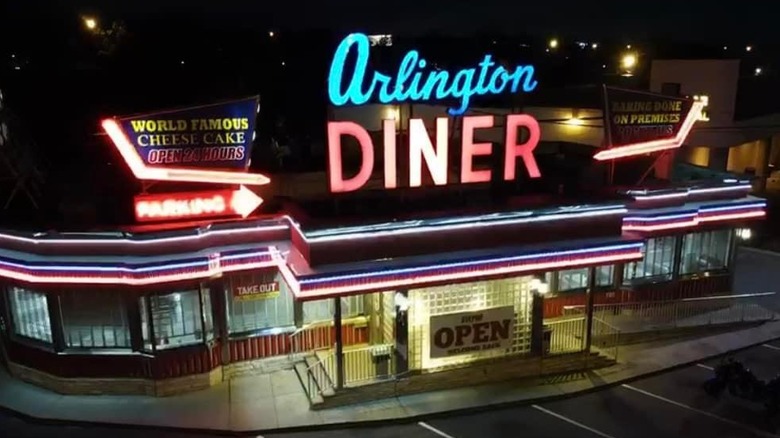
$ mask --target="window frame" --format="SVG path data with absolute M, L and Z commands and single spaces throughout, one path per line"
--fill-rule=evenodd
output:
M 329 321 L 332 323 L 334 319 L 335 305 L 334 298 L 324 298 L 326 299 L 315 300 L 304 302 L 302 306 L 302 319 L 304 325 L 325 323 Z M 354 319 L 367 317 L 368 311 L 366 302 L 368 294 L 356 294 L 358 295 L 339 296 L 342 310 L 342 320 Z M 307 320 L 306 305 L 308 304 L 309 306 L 316 305 L 320 306 L 323 305 L 327 307 L 327 311 L 322 314 L 329 314 L 329 316 L 321 319 Z M 357 312 L 346 312 L 345 309 L 357 309 Z M 353 305 L 352 300 L 360 304 Z
M 89 347 L 73 346 L 68 346 L 68 339 L 65 314 L 63 311 L 62 300 L 64 295 L 70 293 L 76 294 L 89 292 L 86 290 L 70 289 L 56 294 L 56 302 L 59 312 L 60 328 L 62 332 L 62 350 L 66 353 L 91 353 L 95 354 L 108 353 L 129 354 L 134 351 L 133 330 L 133 324 L 132 320 L 133 316 L 131 305 L 126 299 L 126 295 L 122 290 L 110 291 L 103 291 L 99 292 L 115 293 L 121 305 L 121 310 L 124 314 L 124 319 L 127 325 L 128 337 L 129 342 L 127 346 L 120 347 L 114 346 L 107 347 L 93 346 Z
M 213 346 L 218 337 L 217 329 L 215 319 L 213 313 L 214 311 L 212 297 L 208 298 L 212 304 L 209 309 L 205 309 L 203 295 L 205 293 L 211 293 L 213 288 L 207 283 L 203 282 L 190 286 L 184 286 L 173 289 L 144 294 L 138 297 L 136 302 L 139 307 L 139 312 L 140 350 L 142 353 L 153 354 L 185 348 L 190 348 L 200 346 Z M 199 312 L 198 321 L 200 321 L 200 339 L 194 342 L 181 345 L 167 347 L 158 345 L 158 340 L 157 327 L 155 327 L 153 310 L 152 297 L 157 296 L 164 296 L 185 292 L 197 292 L 198 296 L 197 300 Z M 212 339 L 208 339 L 205 323 L 205 316 L 204 311 L 212 311 L 213 331 Z M 148 333 L 144 333 L 144 323 L 146 323 Z
M 229 339 L 243 339 L 271 334 L 290 333 L 296 331 L 296 307 L 294 295 L 277 269 L 272 270 L 267 269 L 254 272 L 244 272 L 242 277 L 235 275 L 223 281 L 223 292 L 226 332 Z M 289 317 L 289 321 L 284 321 L 281 325 L 277 315 L 275 325 L 241 330 L 232 328 L 233 323 L 236 318 L 234 311 L 235 306 L 233 289 L 238 282 L 247 281 L 253 281 L 266 282 L 273 281 L 278 282 L 279 294 L 272 300 L 289 300 L 281 305 L 290 307 L 283 310 L 290 313 L 284 317 Z M 242 318 L 246 317 L 242 306 Z M 245 307 L 245 302 L 240 305 Z
M 50 295 L 50 291 L 44 291 L 29 289 L 26 287 L 12 284 L 8 284 L 3 287 L 7 312 L 7 326 L 9 338 L 19 343 L 31 346 L 48 351 L 57 352 L 57 336 L 55 326 L 52 322 L 53 318 L 52 313 L 52 307 L 49 299 Z M 31 337 L 18 333 L 16 329 L 18 321 L 14 311 L 15 307 L 13 303 L 11 295 L 13 289 L 19 289 L 25 291 L 43 295 L 46 301 L 46 310 L 49 321 L 49 328 L 51 340 L 49 341 Z
M 713 273 L 718 274 L 728 272 L 731 268 L 733 262 L 732 258 L 735 252 L 735 230 L 732 228 L 722 229 L 717 229 L 694 231 L 680 236 L 681 243 L 680 248 L 679 259 L 677 263 L 677 268 L 681 279 L 686 279 L 695 278 Z M 686 238 L 698 235 L 713 235 L 719 233 L 727 234 L 725 254 L 723 262 L 723 266 L 719 267 L 689 272 L 684 271 L 685 256 L 686 254 L 685 244 Z M 698 247 L 700 251 L 699 256 L 701 256 L 701 250 L 706 246 L 700 241 Z M 712 248 L 712 240 L 709 241 L 708 247 Z
M 586 266 L 585 267 L 566 269 L 554 271 L 555 275 L 554 275 L 556 282 L 555 288 L 555 292 L 565 294 L 581 292 L 586 291 L 590 282 L 590 278 L 592 266 Z M 585 285 L 579 287 L 567 289 L 561 289 L 561 275 L 568 271 L 580 271 L 583 270 L 586 272 L 585 277 Z
M 593 281 L 594 289 L 599 291 L 612 289 L 616 289 L 616 275 L 619 268 L 619 264 L 613 263 L 614 264 L 601 265 L 593 267 L 593 273 L 596 277 Z M 604 268 L 609 268 L 611 272 L 609 284 L 599 284 L 598 277 L 598 271 Z
M 655 235 L 647 239 L 642 259 L 631 262 L 627 262 L 623 264 L 623 272 L 621 286 L 634 286 L 644 284 L 649 284 L 673 281 L 677 271 L 676 267 L 679 262 L 679 242 L 682 236 L 676 235 Z M 671 243 L 671 250 L 670 269 L 668 273 L 664 274 L 645 275 L 644 268 L 647 264 L 647 250 L 650 240 L 658 240 L 661 239 L 668 239 Z M 643 266 L 643 275 L 640 277 L 631 277 L 628 270 L 632 266 L 637 266 L 641 263 Z M 663 249 L 661 252 L 661 263 L 665 262 L 663 255 Z

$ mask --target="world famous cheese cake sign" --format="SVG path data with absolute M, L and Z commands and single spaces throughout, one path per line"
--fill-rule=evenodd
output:
M 136 220 L 140 222 L 204 219 L 231 216 L 247 216 L 262 203 L 262 199 L 246 186 L 261 186 L 271 182 L 266 176 L 248 171 L 255 131 L 255 122 L 259 107 L 258 97 L 243 99 L 180 109 L 154 112 L 134 116 L 103 119 L 101 125 L 137 180 L 200 183 L 206 184 L 207 191 L 143 194 L 134 198 Z
M 258 99 L 254 97 L 240 100 L 177 110 L 153 113 L 119 119 L 123 130 L 146 165 L 165 165 L 207 168 L 222 168 L 245 169 L 249 166 L 258 103 Z
M 514 306 L 506 306 L 476 311 L 455 313 L 432 316 L 430 320 L 430 358 L 442 358 L 511 348 L 514 334 Z

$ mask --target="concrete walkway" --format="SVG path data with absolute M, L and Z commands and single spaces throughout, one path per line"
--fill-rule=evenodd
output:
M 260 433 L 283 429 L 304 429 L 358 422 L 407 420 L 445 412 L 516 403 L 527 403 L 571 395 L 685 365 L 780 338 L 780 322 L 771 322 L 753 328 L 691 340 L 620 347 L 620 364 L 580 375 L 510 384 L 506 383 L 403 396 L 376 402 L 311 412 L 300 384 L 293 371 L 280 371 L 270 374 L 239 378 L 200 392 L 165 398 L 137 396 L 68 396 L 56 394 L 22 382 L 0 372 L 0 406 L 35 419 L 54 421 L 119 424 L 163 428 Z

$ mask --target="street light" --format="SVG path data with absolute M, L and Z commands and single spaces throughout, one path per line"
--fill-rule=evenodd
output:
M 622 75 L 628 77 L 633 76 L 633 72 L 638 63 L 638 59 L 635 53 L 628 52 L 624 54 L 621 58 L 620 62 L 620 66 L 622 71 Z
M 85 26 L 88 30 L 93 31 L 97 28 L 97 21 L 95 18 L 91 17 L 83 17 L 83 22 Z
M 630 70 L 634 68 L 636 66 L 637 62 L 637 58 L 635 54 L 631 53 L 624 54 L 621 60 L 621 66 L 626 70 Z
M 549 48 L 554 49 L 555 49 L 558 47 L 559 43 L 557 39 L 555 38 L 554 38 L 550 40 L 548 44 Z

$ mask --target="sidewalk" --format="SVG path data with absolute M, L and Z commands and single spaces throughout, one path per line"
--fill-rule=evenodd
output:
M 302 429 L 349 423 L 402 420 L 452 411 L 515 403 L 530 403 L 552 398 L 567 396 L 685 365 L 780 338 L 780 322 L 771 322 L 753 328 L 686 341 L 620 347 L 620 364 L 571 378 L 539 380 L 515 384 L 506 383 L 403 396 L 376 402 L 311 412 L 300 384 L 293 371 L 279 371 L 272 374 L 239 378 L 200 392 L 165 398 L 137 396 L 63 396 L 14 379 L 0 372 L 0 406 L 39 420 L 133 425 L 146 427 L 259 433 L 283 429 Z

